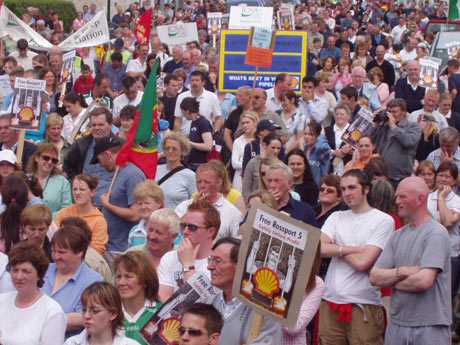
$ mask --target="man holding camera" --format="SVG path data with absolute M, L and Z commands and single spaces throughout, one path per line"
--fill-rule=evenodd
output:
M 387 114 L 379 116 L 380 120 L 375 131 L 373 137 L 377 150 L 384 160 L 387 168 L 387 176 L 395 187 L 402 179 L 411 175 L 418 143 L 421 135 L 421 131 L 417 123 L 409 122 L 407 118 L 407 106 L 405 100 L 401 99 L 394 99 L 387 104 Z

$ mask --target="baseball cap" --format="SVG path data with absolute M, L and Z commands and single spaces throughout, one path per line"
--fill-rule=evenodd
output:
M 16 165 L 17 161 L 17 159 L 15 153 L 11 150 L 6 149 L 4 150 L 0 150 L 0 163 L 3 162 L 7 162 L 13 165 Z
M 262 119 L 264 120 L 259 121 L 258 125 L 257 123 L 257 127 L 256 131 L 259 132 L 264 131 L 262 130 L 274 131 L 278 129 L 280 129 L 282 128 L 271 120 L 267 119 Z
M 107 137 L 96 140 L 93 157 L 90 163 L 93 164 L 97 164 L 98 162 L 98 155 L 112 148 L 116 147 L 121 146 L 124 144 L 124 140 L 118 137 L 116 137 L 110 136 L 112 137 Z

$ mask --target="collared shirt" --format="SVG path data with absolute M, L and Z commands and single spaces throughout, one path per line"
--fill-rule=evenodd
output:
M 294 200 L 290 195 L 289 199 L 286 205 L 278 210 L 281 212 L 285 212 L 295 219 L 302 221 L 307 224 L 314 226 L 318 226 L 316 219 L 315 214 L 311 206 L 306 203 L 299 201 Z
M 409 114 L 408 119 L 410 122 L 414 122 L 417 123 L 421 121 L 421 116 L 425 115 L 426 114 L 431 115 L 436 121 L 439 127 L 439 129 L 443 129 L 448 127 L 449 126 L 445 117 L 437 111 L 430 112 L 426 111 L 423 108 L 418 110 L 414 111 Z
M 129 61 L 127 66 L 126 69 L 126 73 L 133 72 L 137 73 L 141 73 L 145 72 L 146 68 L 146 62 L 142 63 L 141 63 L 139 59 L 133 59 Z
M 441 148 L 438 148 L 430 153 L 427 158 L 427 160 L 431 161 L 434 165 L 437 170 L 439 166 L 442 163 L 443 159 L 443 152 Z M 457 149 L 452 158 L 454 163 L 456 164 L 458 169 L 460 170 L 460 149 Z
M 113 106 L 113 116 L 115 117 L 119 117 L 119 115 L 122 109 L 127 105 L 137 106 L 141 101 L 144 93 L 142 91 L 138 91 L 135 99 L 130 101 L 126 95 L 127 94 L 122 94 L 114 99 Z
M 271 89 L 266 90 L 267 97 L 266 104 L 267 111 L 276 112 L 282 110 L 281 103 L 276 97 L 274 88 L 269 88 Z
M 83 108 L 79 114 L 75 118 L 70 114 L 68 114 L 63 117 L 63 124 L 62 135 L 66 141 L 67 139 L 71 137 L 72 133 L 77 125 L 78 126 L 79 126 L 83 118 L 87 108 Z M 89 121 L 85 121 L 87 122 L 81 126 L 80 132 L 84 132 L 86 130 Z
M 417 84 L 419 83 L 413 84 L 411 83 L 408 77 L 407 79 L 407 84 L 411 87 L 413 91 L 416 91 L 419 85 Z
M 335 124 L 334 123 L 333 127 L 335 138 L 335 147 L 339 149 L 342 143 L 342 139 L 343 135 L 346 131 L 350 124 L 348 122 L 343 129 L 341 129 Z
M 328 107 L 329 107 L 328 103 L 325 99 L 321 97 L 315 96 L 313 100 L 305 101 L 304 99 L 300 99 L 299 104 L 299 110 L 305 115 L 307 123 L 312 119 L 321 124 L 326 118 L 328 114 Z

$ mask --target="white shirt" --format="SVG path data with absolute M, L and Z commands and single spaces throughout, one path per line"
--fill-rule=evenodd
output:
M 66 327 L 66 316 L 59 304 L 50 297 L 44 294 L 32 305 L 25 308 L 18 308 L 15 304 L 17 292 L 8 292 L 10 293 L 0 294 L 0 324 L 0 343 L 3 345 L 62 345 L 64 342 L 64 338 Z
M 119 117 L 120 111 L 127 105 L 137 106 L 141 101 L 142 99 L 143 93 L 142 91 L 138 91 L 136 97 L 133 101 L 130 101 L 126 95 L 122 94 L 115 98 L 113 102 L 113 116 L 115 117 Z
M 216 239 L 216 240 L 223 237 L 232 237 L 236 238 L 239 237 L 239 225 L 242 220 L 242 215 L 240 211 L 221 194 L 220 198 L 212 205 L 219 211 L 221 223 Z M 179 204 L 175 209 L 175 211 L 179 218 L 180 218 L 187 212 L 188 206 L 192 203 L 193 199 L 189 199 Z
M 434 117 L 439 127 L 439 129 L 443 129 L 449 127 L 448 123 L 446 119 L 442 114 L 435 110 L 436 111 L 430 112 L 432 113 L 425 111 L 423 108 L 418 110 L 411 112 L 408 117 L 408 121 L 416 123 L 420 122 L 419 121 L 419 117 L 424 115 L 422 114 L 428 114 Z
M 137 73 L 141 73 L 145 72 L 147 65 L 146 67 L 146 62 L 142 63 L 141 63 L 139 59 L 133 59 L 129 61 L 126 68 L 126 73 L 132 72 Z
M 335 138 L 335 146 L 337 149 L 340 148 L 340 147 L 342 143 L 342 139 L 343 135 L 346 131 L 350 124 L 348 122 L 343 129 L 341 129 L 335 124 L 334 123 L 333 127 Z
M 282 109 L 281 104 L 281 102 L 276 98 L 275 93 L 275 89 L 273 88 L 269 88 L 271 89 L 266 90 L 267 97 L 266 104 L 267 111 L 276 112 Z
M 413 51 L 408 52 L 405 48 L 400 51 L 400 56 L 402 63 L 408 62 L 409 61 L 414 60 L 417 58 L 416 49 L 411 50 Z
M 11 277 L 9 272 L 6 270 L 8 262 L 8 256 L 0 252 L 0 294 L 3 293 L 15 291 L 15 287 L 12 283 Z
M 333 212 L 327 219 L 321 230 L 325 234 L 337 245 L 362 246 L 371 245 L 383 249 L 392 232 L 394 231 L 394 221 L 392 217 L 376 209 L 372 208 L 367 212 L 358 214 L 354 213 L 350 210 Z M 358 272 L 354 268 L 339 257 L 333 257 L 326 276 L 325 281 L 326 288 L 323 298 L 334 303 L 341 304 L 349 304 L 347 303 L 381 305 L 380 290 L 370 284 L 368 272 Z
M 63 344 L 65 345 L 89 345 L 88 338 L 88 336 L 86 330 L 83 330 L 81 333 L 70 338 Z M 136 341 L 127 337 L 120 333 L 121 334 L 116 334 L 112 342 L 112 345 L 138 345 L 140 344 Z
M 178 255 L 177 250 L 173 250 L 168 252 L 164 254 L 160 261 L 157 271 L 160 285 L 168 286 L 173 288 L 174 292 L 180 288 L 185 282 L 183 280 L 183 266 L 179 259 Z M 207 268 L 208 264 L 207 258 L 201 259 L 195 260 L 194 264 L 195 268 L 195 273 L 198 272 L 204 273 L 210 279 L 210 272 Z
M 403 34 L 406 30 L 406 26 L 402 26 L 398 25 L 391 30 L 391 36 L 393 37 L 394 41 L 395 44 L 399 44 L 401 43 L 401 39 Z
M 62 136 L 66 139 L 70 138 L 72 133 L 77 125 L 78 126 L 79 126 L 83 118 L 86 111 L 86 107 L 77 115 L 78 116 L 74 119 L 71 114 L 68 114 L 63 117 L 63 123 Z M 86 122 L 86 123 L 81 126 L 81 132 L 83 132 L 86 130 L 89 121 Z
M 213 125 L 215 118 L 222 116 L 222 112 L 220 106 L 219 100 L 215 94 L 207 90 L 203 89 L 202 94 L 195 99 L 200 103 L 199 112 L 201 116 L 203 116 Z M 184 135 L 187 136 L 189 135 L 191 121 L 186 119 L 182 114 L 180 107 L 182 100 L 188 97 L 194 97 L 190 90 L 180 94 L 177 98 L 174 116 L 182 118 L 182 123 L 181 130 Z
M 242 166 L 244 154 L 244 149 L 246 144 L 252 140 L 246 138 L 243 134 L 236 139 L 233 144 L 233 148 L 231 156 L 231 160 L 232 166 L 235 170 L 234 174 L 233 183 L 232 182 L 233 187 L 241 192 L 242 190 Z
M 313 100 L 307 101 L 300 99 L 299 104 L 299 109 L 304 115 L 305 113 L 307 123 L 312 119 L 321 124 L 327 118 L 329 105 L 325 98 L 321 97 L 315 96 Z
M 25 57 L 23 57 L 19 56 L 19 52 L 17 51 L 12 52 L 9 56 L 15 58 L 19 65 L 20 65 L 24 68 L 24 72 L 25 71 L 33 69 L 33 67 L 32 60 L 34 56 L 39 55 L 29 50 L 28 49 Z

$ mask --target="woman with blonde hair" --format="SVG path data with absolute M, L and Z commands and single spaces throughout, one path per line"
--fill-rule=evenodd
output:
M 389 87 L 387 83 L 383 82 L 384 78 L 384 75 L 381 69 L 381 68 L 376 66 L 376 67 L 371 68 L 368 73 L 368 78 L 370 82 L 374 85 L 375 85 L 379 100 L 382 107 L 385 107 L 387 102 L 390 100 L 390 92 Z
M 66 178 L 61 174 L 57 167 L 59 160 L 59 152 L 55 145 L 51 143 L 40 143 L 34 153 L 29 160 L 27 169 L 29 173 L 38 179 L 43 192 L 43 202 L 51 209 L 53 216 L 60 210 L 71 205 L 72 201 L 71 189 L 70 184 Z
M 49 113 L 46 119 L 45 134 L 45 138 L 44 142 L 50 143 L 54 145 L 57 149 L 59 153 L 59 161 L 60 161 L 59 165 L 62 165 L 63 159 L 66 153 L 70 147 L 70 144 L 63 139 L 62 135 L 62 131 L 64 122 L 62 117 L 56 113 Z

